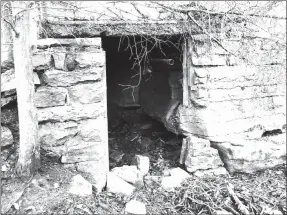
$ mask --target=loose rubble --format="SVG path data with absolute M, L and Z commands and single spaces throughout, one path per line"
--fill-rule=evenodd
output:
M 144 175 L 148 174 L 149 170 L 149 164 L 150 160 L 149 157 L 140 155 L 135 155 L 134 159 L 132 160 L 132 164 L 136 165 L 139 171 Z
M 121 178 L 127 182 L 128 182 L 134 185 L 139 181 L 142 181 L 143 176 L 139 170 L 138 170 L 136 166 L 132 165 L 132 166 L 125 165 L 121 167 L 116 167 L 110 171 L 114 174 Z
M 180 168 L 175 168 L 170 170 L 165 173 L 169 175 L 163 177 L 161 182 L 161 186 L 166 190 L 169 191 L 173 191 L 176 187 L 180 186 L 181 183 L 186 179 L 190 177 L 190 175 L 185 171 Z
M 78 174 L 72 178 L 71 186 L 69 190 L 69 193 L 81 196 L 87 196 L 92 195 L 92 184 L 91 184 L 80 175 Z
M 116 175 L 116 174 L 111 172 L 107 174 L 107 191 L 111 192 L 112 193 L 119 194 L 127 196 L 131 196 L 135 189 L 135 187 L 124 180 Z
M 136 200 L 133 200 L 129 201 L 126 205 L 125 209 L 125 213 L 130 214 L 136 214 L 134 215 L 141 214 L 146 214 L 146 208 L 145 204 L 142 203 Z

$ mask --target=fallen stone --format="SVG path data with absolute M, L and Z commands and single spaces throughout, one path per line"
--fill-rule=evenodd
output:
M 168 176 L 164 176 L 162 179 L 161 184 L 164 189 L 168 191 L 173 191 L 176 187 L 180 186 L 181 183 L 186 179 L 190 177 L 190 175 L 185 171 L 180 168 L 175 168 L 168 171 L 170 172 L 166 173 L 170 175 Z
M 124 155 L 124 153 L 119 151 L 113 151 L 110 155 L 109 157 L 114 161 L 117 163 L 119 163 L 122 159 Z
M 136 165 L 139 171 L 144 175 L 148 174 L 149 170 L 150 161 L 149 157 L 140 155 L 135 155 L 135 157 L 133 159 L 131 164 L 134 165 Z
M 176 168 L 174 168 L 169 171 L 170 175 L 171 176 L 185 179 L 191 176 L 187 173 L 187 172 L 182 169 L 178 167 Z
M 125 209 L 125 213 L 130 214 L 146 214 L 146 207 L 144 203 L 143 205 L 143 203 L 136 200 L 133 200 L 129 201 L 126 205 Z
M 228 142 L 224 142 L 220 143 L 216 142 L 212 142 L 212 146 L 217 149 L 221 155 L 223 162 L 224 162 L 229 173 L 240 172 L 250 173 L 270 168 L 286 163 L 286 133 L 285 133 L 274 136 L 269 136 L 258 139 L 238 139 Z
M 104 153 L 102 153 L 102 157 L 96 161 L 89 161 L 76 163 L 76 170 L 79 172 L 84 173 L 87 178 L 92 184 L 93 187 L 96 192 L 101 192 L 106 185 L 107 181 L 107 174 L 109 170 L 108 161 L 107 156 L 104 155 Z
M 178 179 L 175 177 L 170 176 L 166 176 L 162 178 L 161 185 L 164 189 L 168 191 L 172 191 L 181 184 L 183 180 L 179 179 Z
M 1 147 L 5 147 L 9 146 L 13 144 L 13 138 L 12 133 L 9 128 L 2 126 L 1 127 Z
M 143 176 L 141 172 L 139 171 L 135 165 L 130 166 L 126 165 L 125 165 L 121 167 L 116 167 L 110 171 L 113 173 L 127 182 L 128 182 L 134 185 L 140 183 L 142 180 L 143 182 Z
M 81 196 L 85 196 L 92 195 L 92 184 L 91 184 L 87 181 L 80 175 L 78 174 L 72 178 L 71 186 L 69 190 L 69 193 Z
M 117 194 L 125 195 L 126 196 L 131 196 L 135 189 L 135 187 L 130 184 L 119 177 L 115 174 L 110 172 L 107 175 L 107 191 Z

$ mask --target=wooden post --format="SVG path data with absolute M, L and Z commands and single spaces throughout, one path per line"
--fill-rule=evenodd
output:
M 188 106 L 190 105 L 189 90 L 189 86 L 191 85 L 190 80 L 191 82 L 191 75 L 190 73 L 192 72 L 191 67 L 192 69 L 191 53 L 192 49 L 191 42 L 191 37 L 187 36 L 189 37 L 184 39 L 182 50 L 183 52 L 183 92 L 183 104 L 184 106 Z
M 19 124 L 20 144 L 18 161 L 16 167 L 16 173 L 20 176 L 29 176 L 40 167 L 40 147 L 38 139 L 38 128 L 37 111 L 34 102 L 34 94 L 35 90 L 33 78 L 33 69 L 31 57 L 32 53 L 31 40 L 35 40 L 37 36 L 37 32 L 33 26 L 36 24 L 32 19 L 31 14 L 32 8 L 31 2 L 25 2 L 26 4 L 30 4 L 30 6 L 26 6 L 27 10 L 23 11 L 17 18 L 16 25 L 16 31 L 20 34 L 14 38 L 14 54 L 15 76 L 18 106 Z M 11 2 L 14 4 L 20 2 Z
M 12 31 L 11 27 L 9 23 L 12 23 L 12 13 L 11 2 L 9 1 L 1 1 L 1 13 L 2 11 L 1 20 L 1 64 L 6 61 L 6 63 L 11 62 L 13 62 L 13 40 Z

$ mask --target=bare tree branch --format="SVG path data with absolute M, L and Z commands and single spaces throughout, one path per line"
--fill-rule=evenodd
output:
M 15 33 L 15 37 L 18 38 L 19 36 L 19 34 L 11 23 L 5 19 L 3 20 L 7 23 L 8 23 L 14 32 Z

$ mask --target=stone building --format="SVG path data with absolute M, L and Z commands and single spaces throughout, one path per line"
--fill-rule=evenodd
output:
M 37 49 L 32 57 L 35 75 L 36 94 L 34 99 L 38 110 L 39 134 L 41 147 L 59 157 L 61 163 L 75 166 L 78 171 L 88 173 L 99 191 L 106 185 L 106 175 L 109 170 L 108 147 L 108 117 L 114 105 L 122 107 L 138 106 L 152 117 L 162 122 L 169 131 L 184 136 L 180 161 L 190 173 L 198 171 L 220 173 L 226 169 L 230 172 L 252 172 L 272 167 L 286 162 L 286 51 L 270 47 L 269 39 L 243 35 L 237 32 L 231 36 L 224 36 L 221 41 L 224 47 L 211 38 L 220 36 L 220 32 L 208 35 L 198 30 L 196 26 L 191 25 L 188 31 L 177 21 L 129 21 L 57 20 L 48 17 L 42 25 L 42 31 L 46 35 L 37 41 Z M 179 45 L 173 46 L 163 43 L 161 47 L 153 49 L 148 55 L 149 62 L 144 61 L 131 72 L 133 61 L 129 59 L 130 54 L 124 50 L 129 41 L 140 42 L 144 36 L 148 38 L 158 38 Z M 1 108 L 16 98 L 13 81 L 13 68 L 1 73 Z M 279 32 L 285 27 L 286 20 L 276 20 L 276 25 L 270 19 L 269 25 Z M 124 91 L 119 82 L 132 87 Z M 121 42 L 123 48 L 118 48 Z M 78 12 L 78 16 L 84 15 Z

